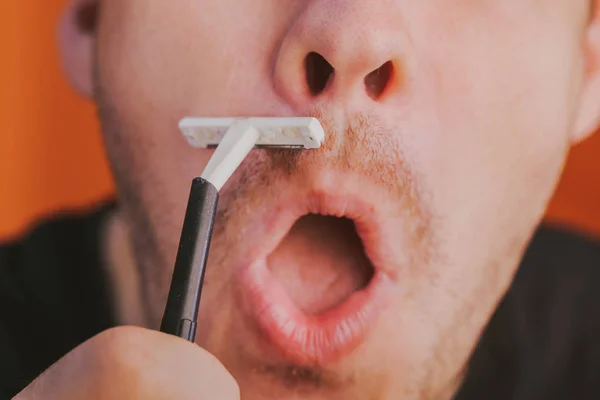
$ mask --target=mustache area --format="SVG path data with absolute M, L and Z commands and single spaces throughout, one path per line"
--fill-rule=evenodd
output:
M 387 127 L 378 118 L 360 113 L 349 116 L 328 114 L 320 107 L 302 116 L 314 117 L 320 121 L 325 131 L 325 141 L 319 149 L 306 150 L 290 149 L 262 149 L 252 151 L 231 179 L 223 192 L 223 202 L 231 202 L 232 207 L 237 199 L 250 198 L 260 195 L 266 195 L 265 190 L 273 189 L 269 195 L 276 195 L 277 187 L 276 183 L 285 180 L 293 180 L 296 184 L 301 184 L 329 171 L 349 172 L 362 179 L 385 190 L 391 196 L 415 205 L 421 205 L 421 199 L 417 197 L 419 192 L 415 175 L 403 150 L 401 132 Z

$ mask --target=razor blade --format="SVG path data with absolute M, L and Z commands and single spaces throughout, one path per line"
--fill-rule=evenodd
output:
M 316 118 L 308 117 L 272 117 L 230 118 L 208 118 L 186 117 L 180 121 L 179 128 L 191 147 L 211 149 L 217 148 L 230 128 L 236 123 L 244 122 L 258 131 L 258 138 L 255 143 L 254 148 L 273 148 L 312 149 L 319 148 L 323 142 L 325 137 L 324 131 L 320 123 Z

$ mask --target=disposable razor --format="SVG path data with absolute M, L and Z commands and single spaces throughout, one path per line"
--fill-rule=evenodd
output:
M 160 331 L 194 342 L 197 328 L 197 320 L 204 278 L 214 224 L 218 206 L 219 192 L 253 148 L 279 149 L 315 149 L 321 146 L 325 137 L 324 131 L 317 118 L 303 117 L 280 117 L 276 118 L 262 117 L 240 118 L 198 118 L 188 117 L 180 121 L 179 128 L 190 145 L 195 148 L 216 149 L 200 177 L 193 179 L 182 230 L 168 297 Z

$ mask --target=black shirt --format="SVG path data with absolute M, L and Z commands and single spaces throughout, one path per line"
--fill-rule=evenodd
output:
M 538 231 L 532 241 L 509 291 L 501 303 L 478 344 L 469 364 L 464 383 L 456 400 L 600 400 L 600 243 L 575 233 L 544 225 Z M 63 215 L 39 224 L 23 238 L 0 246 L 0 399 L 10 399 L 40 373 L 69 351 L 89 338 L 115 324 L 111 311 L 110 292 L 101 260 L 100 229 L 112 205 L 107 205 L 83 215 Z

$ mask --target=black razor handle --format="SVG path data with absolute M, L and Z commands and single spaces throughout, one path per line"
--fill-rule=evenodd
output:
M 202 178 L 195 178 L 192 183 L 191 189 L 183 226 L 169 293 L 161 325 L 160 331 L 180 337 L 194 343 L 196 332 L 196 324 L 205 272 L 218 204 L 219 192 L 210 182 Z

